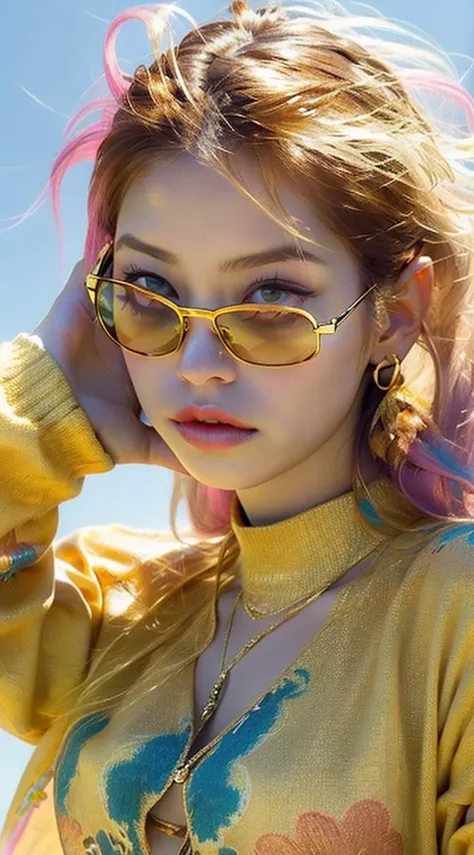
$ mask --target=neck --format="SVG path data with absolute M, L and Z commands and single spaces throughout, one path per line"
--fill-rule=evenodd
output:
M 238 492 L 238 498 L 250 524 L 254 526 L 268 525 L 282 521 L 339 496 L 352 489 L 352 476 L 354 463 L 353 444 L 353 425 L 347 420 L 338 431 L 333 433 L 324 445 L 319 448 L 308 458 L 264 483 Z
M 382 522 L 377 516 L 373 502 L 377 505 L 386 493 L 386 483 L 380 480 L 371 485 L 370 496 L 361 502 L 352 490 L 276 524 L 248 526 L 239 503 L 234 501 L 232 516 L 232 529 L 239 545 L 238 572 L 244 592 L 244 602 L 259 616 L 276 615 L 282 610 L 298 603 L 307 598 L 316 598 L 329 588 L 342 584 L 370 569 L 369 555 L 385 542 L 390 533 L 383 524 L 367 525 L 369 517 Z

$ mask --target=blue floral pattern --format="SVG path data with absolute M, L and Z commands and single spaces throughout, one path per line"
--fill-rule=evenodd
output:
M 160 794 L 186 748 L 191 735 L 191 723 L 189 717 L 181 722 L 181 730 L 175 733 L 161 734 L 146 741 L 130 753 L 129 757 L 111 764 L 103 770 L 102 789 L 105 794 L 105 805 L 112 829 L 102 830 L 94 837 L 83 833 L 82 828 L 69 813 L 67 803 L 73 780 L 77 774 L 80 754 L 86 743 L 105 728 L 110 720 L 107 716 L 100 714 L 86 717 L 79 722 L 70 734 L 59 766 L 56 793 L 56 803 L 66 855 L 137 855 L 141 850 L 138 829 L 144 799 L 151 793 Z
M 269 692 L 239 721 L 233 729 L 225 734 L 213 750 L 208 753 L 195 769 L 189 779 L 186 791 L 187 807 L 190 816 L 193 842 L 196 848 L 203 843 L 223 843 L 222 833 L 233 826 L 246 810 L 249 798 L 249 787 L 238 787 L 232 774 L 238 762 L 265 742 L 281 721 L 284 714 L 284 704 L 299 697 L 306 692 L 310 682 L 310 673 L 305 669 L 296 669 L 292 677 L 286 676 L 276 688 Z M 234 850 L 221 846 L 217 851 L 221 855 L 234 855 Z
M 143 743 L 126 758 L 112 764 L 103 770 L 102 785 L 110 827 L 90 836 L 68 811 L 68 797 L 78 770 L 80 754 L 86 743 L 105 729 L 110 719 L 104 713 L 84 717 L 75 727 L 68 738 L 59 767 L 56 786 L 56 798 L 60 832 L 67 855 L 136 855 L 142 850 L 138 834 L 143 799 L 151 793 L 160 793 L 185 752 L 192 733 L 190 719 L 183 720 L 179 732 L 159 735 Z M 233 773 L 237 764 L 266 740 L 284 719 L 285 705 L 305 693 L 310 683 L 309 671 L 301 668 L 286 676 L 228 731 L 196 768 L 188 780 L 186 795 L 194 846 L 208 842 L 217 844 L 218 855 L 239 855 L 233 848 L 224 845 L 223 833 L 232 826 L 245 811 L 248 803 L 249 787 L 235 785 Z

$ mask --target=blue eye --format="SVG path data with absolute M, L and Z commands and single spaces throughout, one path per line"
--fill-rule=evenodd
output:
M 260 293 L 262 303 L 275 304 L 281 303 L 284 299 L 288 297 L 288 291 L 285 289 L 267 286 L 263 286 L 253 293 L 253 297 Z
M 281 280 L 275 279 L 264 282 L 249 295 L 252 302 L 264 305 L 280 305 L 292 307 L 300 306 L 310 297 L 315 295 L 305 290 L 299 288 L 295 285 L 291 285 Z
M 132 264 L 123 269 L 123 281 L 134 283 L 151 292 L 173 300 L 177 299 L 177 295 L 175 290 L 171 284 L 163 277 L 157 274 L 148 272 Z

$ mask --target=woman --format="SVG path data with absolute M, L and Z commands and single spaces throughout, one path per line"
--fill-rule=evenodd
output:
M 374 35 L 386 23 L 317 9 L 249 8 L 245 0 L 233 0 L 230 18 L 192 29 L 175 49 L 159 47 L 171 8 L 134 8 L 113 22 L 105 43 L 105 71 L 110 95 L 78 114 L 50 180 L 56 212 L 61 178 L 76 161 L 94 159 L 85 258 L 34 335 L 23 334 L 1 348 L 0 460 L 2 509 L 1 726 L 37 746 L 10 810 L 2 840 L 5 853 L 258 855 L 455 854 L 474 853 L 474 545 L 472 261 L 473 257 L 472 138 L 463 125 L 443 126 L 415 101 L 415 92 L 453 99 L 473 128 L 474 105 L 442 56 L 414 44 Z M 84 530 L 55 543 L 59 504 L 79 494 L 84 477 L 130 461 L 161 465 L 177 472 L 173 509 L 184 492 L 195 531 L 190 540 L 113 525 Z M 119 70 L 113 45 L 122 22 L 136 18 L 147 25 L 156 59 L 129 78 Z

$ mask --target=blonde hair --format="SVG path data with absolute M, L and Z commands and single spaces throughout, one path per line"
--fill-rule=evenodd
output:
M 289 219 L 278 198 L 278 179 L 289 180 L 313 203 L 318 214 L 356 256 L 365 280 L 379 282 L 384 306 L 390 306 L 393 288 L 405 264 L 423 250 L 434 260 L 435 280 L 433 298 L 417 344 L 420 353 L 430 357 L 430 386 L 406 387 L 386 397 L 373 384 L 367 389 L 357 446 L 354 483 L 359 492 L 364 489 L 364 461 L 394 485 L 394 500 L 378 514 L 397 530 L 425 517 L 444 520 L 474 516 L 473 333 L 474 105 L 446 54 L 381 16 L 353 15 L 333 3 L 286 6 L 275 3 L 254 11 L 245 0 L 231 0 L 231 18 L 193 27 L 177 45 L 161 46 L 172 16 L 190 17 L 175 6 L 135 7 L 119 16 L 111 26 L 105 41 L 105 73 L 110 95 L 80 112 L 79 121 L 100 114 L 85 130 L 74 120 L 68 130 L 72 136 L 54 164 L 51 183 L 57 216 L 60 184 L 66 170 L 81 159 L 95 160 L 90 189 L 86 260 L 91 268 L 102 245 L 113 237 L 121 203 L 128 186 L 153 162 L 186 151 L 212 166 L 248 196 L 248 191 L 236 171 L 234 153 L 248 153 L 260 169 L 271 201 L 250 197 L 271 216 L 304 241 L 298 223 Z M 178 478 L 172 508 L 184 494 L 196 529 L 206 538 L 228 532 L 231 494 L 212 490 L 188 478 Z M 114 46 L 118 30 L 126 21 L 139 18 L 146 25 L 155 56 L 151 66 L 140 65 L 130 78 L 119 69 Z M 216 548 L 209 547 L 199 573 L 216 573 Z

